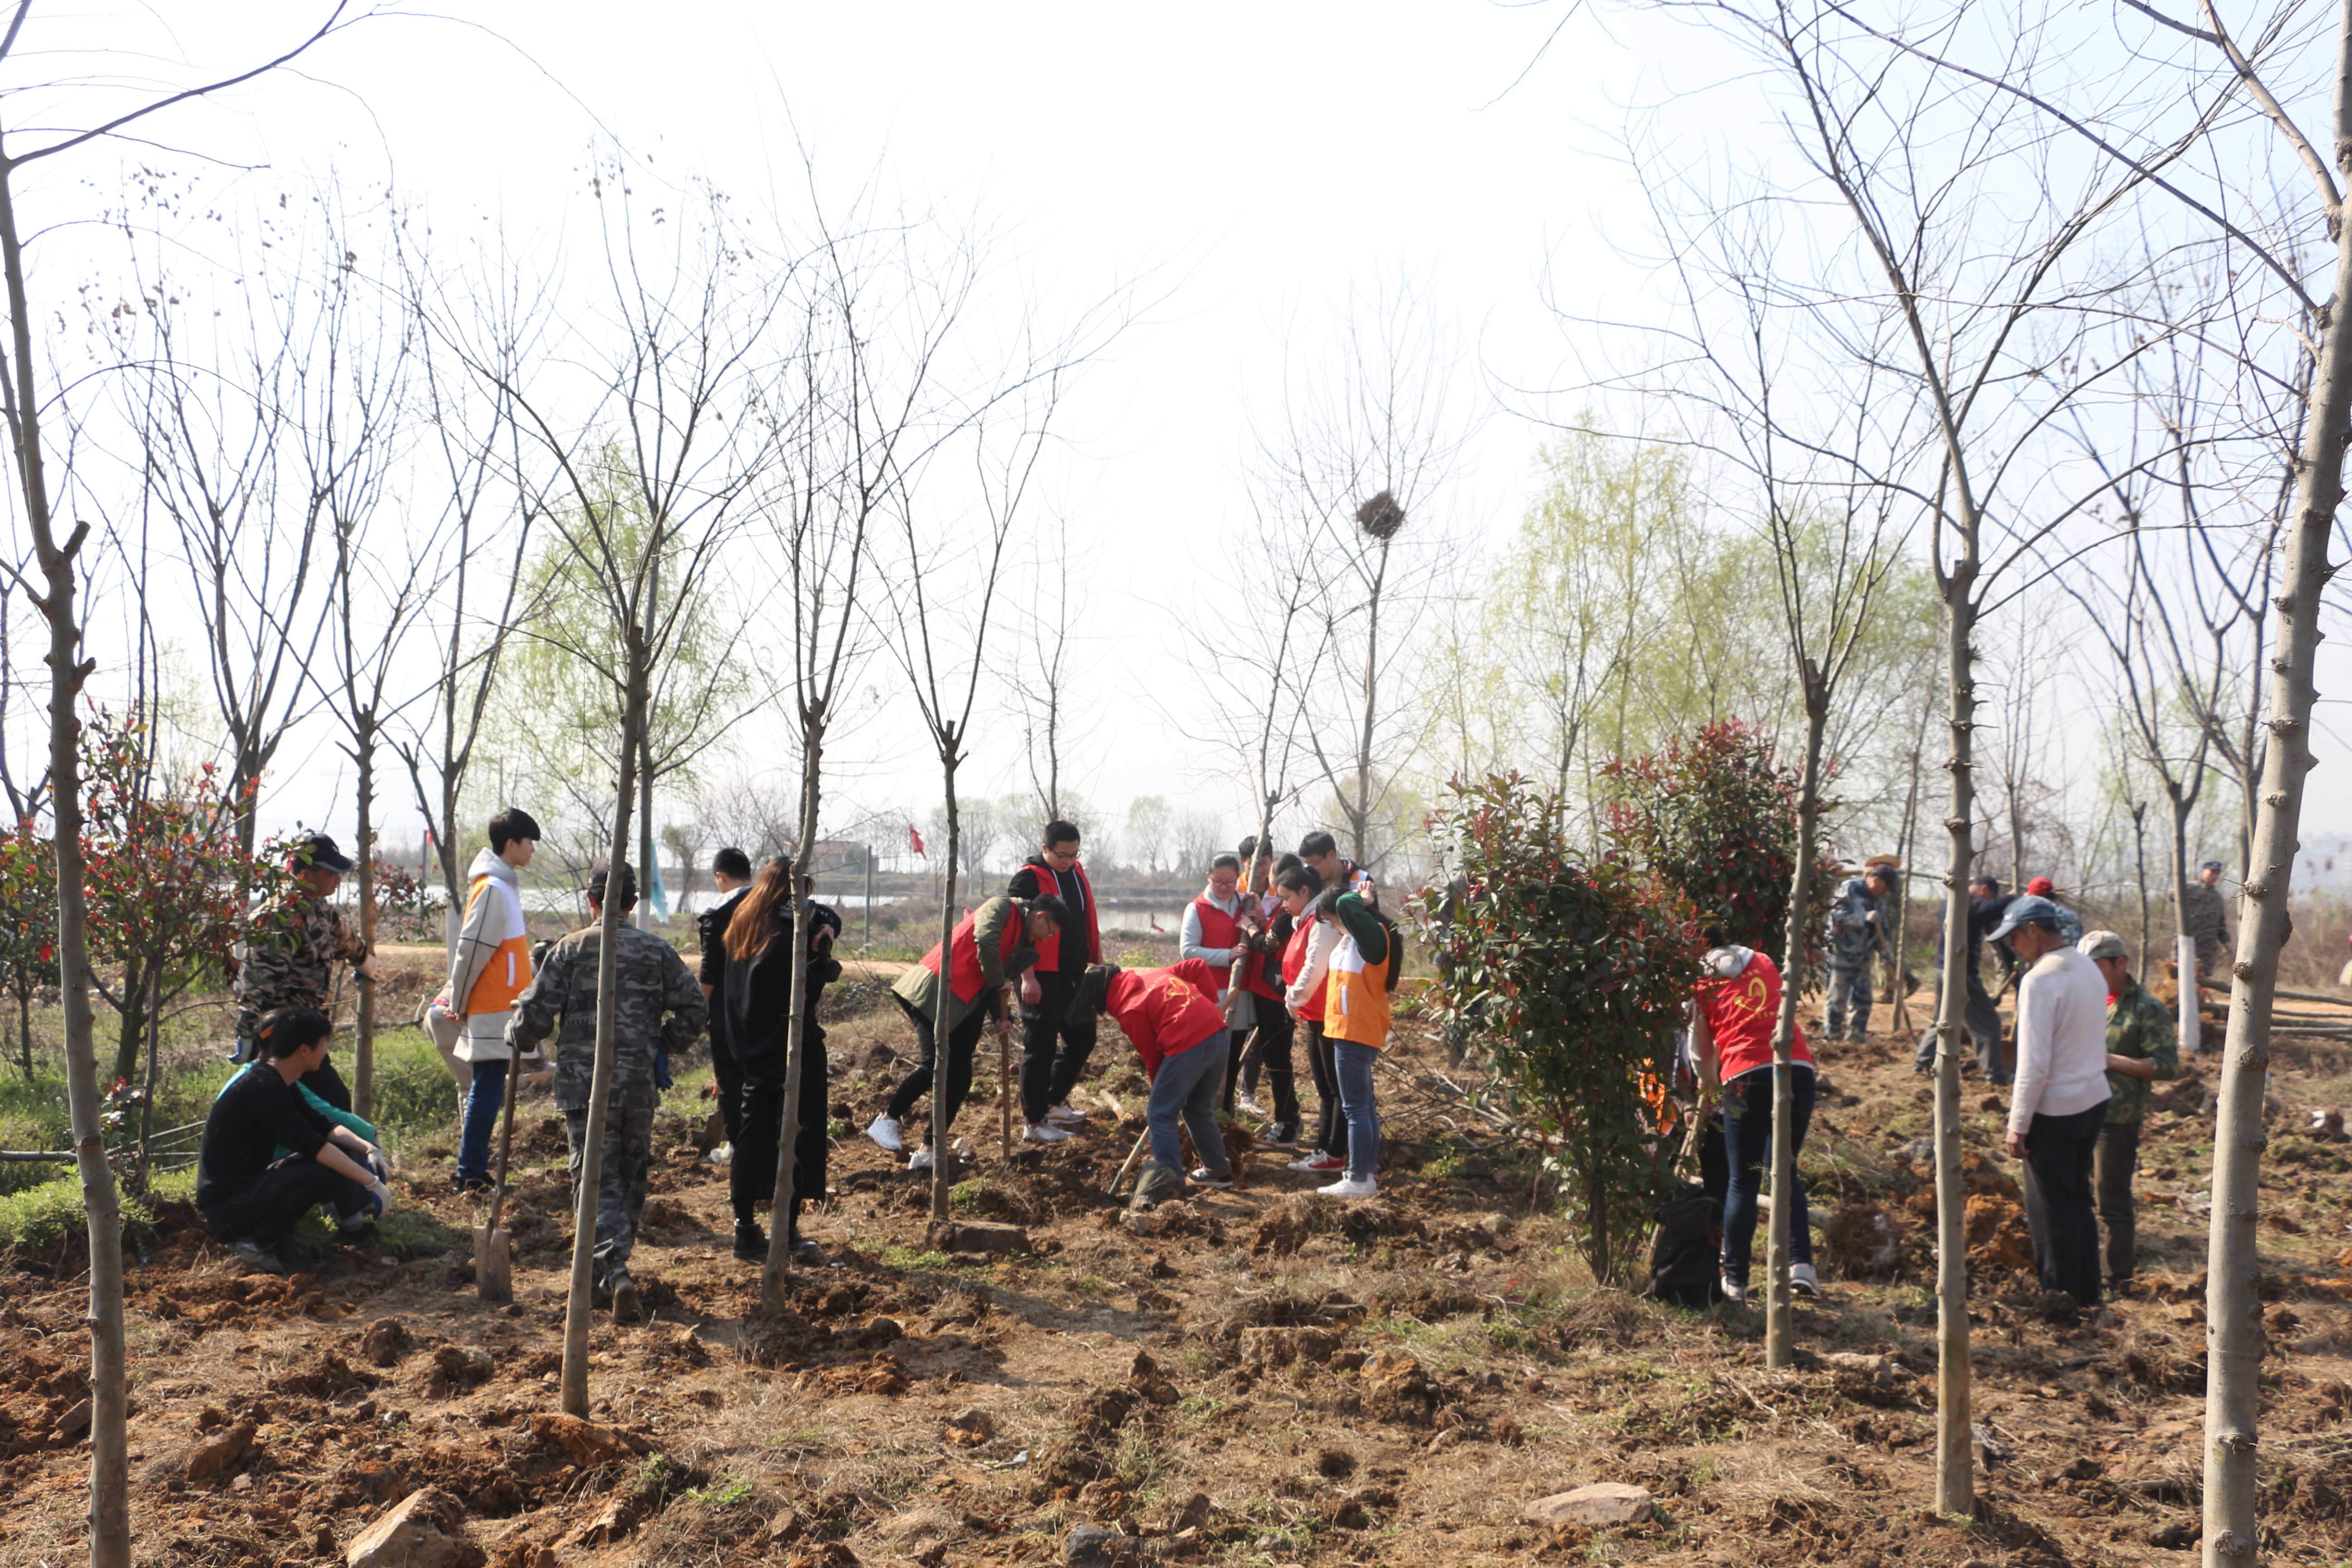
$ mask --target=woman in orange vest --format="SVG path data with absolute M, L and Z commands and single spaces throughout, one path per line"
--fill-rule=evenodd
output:
M 1379 1129 L 1373 1079 L 1374 1065 L 1385 1043 L 1391 1022 L 1389 972 L 1394 956 L 1389 932 L 1362 893 L 1333 890 L 1320 897 L 1318 920 L 1339 928 L 1341 933 L 1328 961 L 1323 1033 L 1331 1048 L 1334 1077 L 1347 1126 L 1347 1170 L 1339 1181 L 1318 1189 L 1319 1195 L 1353 1199 L 1376 1195 Z

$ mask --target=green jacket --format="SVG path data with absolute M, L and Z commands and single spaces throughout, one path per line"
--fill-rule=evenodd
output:
M 1034 964 L 1037 955 L 1026 934 L 1027 906 L 1025 901 L 1002 895 L 988 899 L 953 930 L 947 964 L 952 977 L 960 956 L 976 962 L 980 985 L 975 994 L 968 999 L 956 997 L 952 984 L 942 988 L 940 974 L 929 965 L 939 961 L 939 947 L 908 968 L 894 985 L 894 992 L 922 1017 L 952 1031 L 977 1009 L 986 1008 L 991 1016 L 1004 1016 L 1001 991 Z M 1003 948 L 1008 929 L 1018 931 L 1009 954 Z M 943 1019 L 935 1013 L 943 991 L 947 1006 Z M 968 956 L 964 951 L 967 939 L 972 946 Z
M 2123 989 L 2111 1002 L 2107 1016 L 2106 1048 L 2109 1054 L 2154 1061 L 2158 1082 L 2177 1079 L 2179 1069 L 2177 1038 L 2170 1014 L 2134 979 L 2126 976 Z M 2105 1121 L 2112 1124 L 2131 1124 L 2142 1121 L 2154 1091 L 2150 1081 L 2111 1069 L 2106 1073 L 2112 1092 Z

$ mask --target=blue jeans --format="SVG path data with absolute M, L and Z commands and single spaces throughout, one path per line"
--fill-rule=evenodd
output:
M 1748 1284 L 1763 1172 L 1770 1163 L 1774 1068 L 1767 1067 L 1747 1072 L 1723 1088 L 1722 1121 L 1729 1174 L 1725 1205 L 1722 1272 L 1733 1284 Z M 1812 1258 L 1806 1195 L 1801 1175 L 1795 1175 L 1789 1194 L 1776 1194 L 1776 1202 L 1789 1202 L 1790 1263 L 1811 1264 Z M 1794 1154 L 1801 1152 L 1815 1098 L 1815 1075 L 1810 1065 L 1792 1065 L 1792 1119 Z
M 1173 1172 L 1185 1171 L 1177 1124 L 1180 1117 L 1190 1131 L 1204 1168 L 1221 1173 L 1231 1167 L 1214 1111 L 1230 1047 L 1230 1030 L 1222 1027 L 1198 1044 L 1162 1059 L 1150 1088 L 1147 1107 L 1147 1122 L 1152 1159 Z
M 473 1078 L 466 1099 L 456 1179 L 462 1183 L 489 1180 L 491 1144 L 502 1108 L 510 1062 L 507 1060 L 485 1060 L 473 1063 Z
M 1348 1180 L 1370 1181 L 1376 1173 L 1380 1129 L 1373 1086 L 1373 1066 L 1379 1055 L 1378 1048 L 1339 1039 L 1332 1042 L 1335 1078 L 1347 1128 Z

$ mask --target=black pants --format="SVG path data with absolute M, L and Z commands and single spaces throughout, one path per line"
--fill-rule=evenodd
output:
M 1032 1126 L 1042 1122 L 1052 1107 L 1066 1104 L 1086 1069 L 1096 1039 L 1092 1029 L 1074 1028 L 1065 1017 L 1081 972 L 1035 971 L 1041 993 L 1039 1003 L 1021 1005 L 1024 1055 L 1019 1087 L 1023 1115 Z
M 2096 1152 L 2108 1102 L 2104 1100 L 2088 1110 L 2064 1116 L 2035 1115 L 2026 1137 L 2023 1191 L 2038 1276 L 2044 1289 L 2070 1293 L 2084 1308 L 2096 1305 L 2101 1297 L 2098 1221 L 2095 1210 L 2093 1176 Z
M 373 1205 L 365 1187 L 304 1155 L 290 1155 L 271 1165 L 252 1182 L 203 1210 L 203 1216 L 213 1236 L 230 1242 L 251 1238 L 268 1246 L 292 1229 L 308 1212 L 322 1204 L 331 1205 L 340 1219 L 373 1210 Z
M 1326 1037 L 1322 1020 L 1300 1020 L 1299 1025 L 1307 1034 L 1307 1050 L 1318 1101 L 1318 1119 L 1312 1151 L 1345 1161 L 1348 1157 L 1349 1127 L 1341 1104 L 1332 1042 Z
M 1253 994 L 1252 1005 L 1258 1016 L 1243 1048 L 1230 1058 L 1223 1104 L 1228 1116 L 1232 1113 L 1236 1079 L 1244 1091 L 1254 1095 L 1261 1072 L 1268 1083 L 1274 1100 L 1273 1121 L 1291 1129 L 1300 1121 L 1293 1054 L 1297 1024 L 1280 1002 Z
M 987 1021 L 986 1007 L 975 1005 L 966 1017 L 949 1031 L 945 1091 L 947 1122 L 951 1126 L 968 1097 L 972 1081 L 975 1048 Z M 895 997 L 917 1029 L 920 1049 L 919 1065 L 899 1083 L 887 1104 L 887 1113 L 893 1121 L 905 1122 L 917 1100 L 933 1089 L 935 1072 L 932 1023 L 902 997 Z
M 2011 1075 L 2001 1055 L 2001 1022 L 1998 1008 L 1983 983 L 1980 971 L 1971 967 L 1967 975 L 1967 992 L 1961 1020 L 1975 1045 L 1978 1068 L 1986 1078 L 1996 1082 L 2007 1082 Z M 1937 1052 L 1937 1031 L 1931 1027 L 1922 1034 L 1915 1056 L 1915 1065 L 1924 1069 L 1932 1068 Z
M 742 1064 L 740 1128 L 729 1173 L 733 1216 L 740 1222 L 752 1219 L 755 1205 L 773 1199 L 786 1087 L 786 1060 L 780 1055 L 772 1061 Z M 827 1060 L 821 1032 L 813 1032 L 805 1038 L 794 1157 L 794 1197 L 792 1214 L 786 1216 L 789 1236 L 797 1240 L 797 1220 L 804 1202 L 823 1197 L 828 1178 Z
M 745 1080 L 744 1070 L 728 1040 L 720 1006 L 713 1006 L 709 1035 L 718 1104 L 727 1140 L 731 1144 L 738 1143 L 741 1134 Z M 723 996 L 713 999 L 723 1004 Z
M 2133 1188 L 2137 1162 L 2141 1122 L 2104 1123 L 2098 1135 L 2095 1165 L 2097 1210 L 2106 1232 L 2105 1268 L 2109 1288 L 2121 1290 L 2136 1273 L 2136 1220 Z

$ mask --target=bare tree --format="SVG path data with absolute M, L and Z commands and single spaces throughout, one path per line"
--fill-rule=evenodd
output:
M 130 1568 L 131 1552 L 128 1510 L 127 1396 L 119 1196 L 105 1150 L 87 982 L 90 972 L 79 798 L 78 699 L 98 663 L 84 649 L 76 577 L 89 527 L 78 522 L 61 536 L 56 527 L 43 423 L 50 405 L 35 363 L 33 301 L 16 194 L 20 171 L 89 144 L 132 133 L 131 127 L 165 110 L 260 76 L 294 58 L 350 20 L 345 5 L 336 5 L 315 31 L 285 53 L 236 75 L 115 104 L 103 120 L 85 130 L 51 130 L 28 147 L 0 139 L 0 282 L 6 289 L 12 363 L 0 384 L 40 589 L 26 588 L 49 628 L 49 776 L 57 858 L 58 957 L 63 984 L 65 1057 L 78 1169 L 82 1183 L 91 1257 L 89 1324 L 92 1346 L 89 1559 L 95 1568 Z M 16 64 L 32 0 L 18 0 L 0 34 L 0 69 Z
M 1423 513 L 1439 503 L 1473 424 L 1454 405 L 1453 340 L 1410 283 L 1402 281 L 1350 301 L 1327 366 L 1286 379 L 1280 415 L 1260 429 L 1251 481 L 1262 521 L 1293 535 L 1281 551 L 1306 567 L 1316 590 L 1308 605 L 1321 647 L 1317 657 L 1290 664 L 1307 745 L 1345 821 L 1352 856 L 1360 865 L 1376 863 L 1374 832 L 1389 814 L 1389 793 L 1409 764 L 1420 735 L 1397 690 L 1415 653 L 1412 633 L 1445 568 L 1444 531 Z
M 626 864 L 653 689 L 736 532 L 772 452 L 757 421 L 736 417 L 771 395 L 776 374 L 770 337 L 778 263 L 737 229 L 717 193 L 695 192 L 690 220 L 668 224 L 669 253 L 655 248 L 663 227 L 639 225 L 629 184 L 642 174 L 601 159 L 596 180 L 610 318 L 602 335 L 579 350 L 595 367 L 595 405 L 572 414 L 561 409 L 559 391 L 510 381 L 496 344 L 475 345 L 467 328 L 422 299 L 412 303 L 475 374 L 502 395 L 527 438 L 543 453 L 555 476 L 535 506 L 583 592 L 593 594 L 600 614 L 590 636 L 546 617 L 532 620 L 526 634 L 592 671 L 618 700 L 610 754 L 616 760 L 606 843 L 612 867 Z M 589 1316 L 603 1147 L 614 1072 L 619 901 L 603 903 L 593 1074 L 583 1134 L 560 1398 L 568 1414 L 586 1414 Z
M 2221 1568 L 2257 1551 L 2258 1368 L 2263 1347 L 2256 1249 L 2263 1099 L 2271 1023 L 2307 772 L 2324 588 L 2336 570 L 2326 559 L 2343 495 L 2343 430 L 2352 413 L 2352 352 L 2338 327 L 2352 289 L 2352 225 L 2344 221 L 2345 182 L 2352 179 L 2352 9 L 2307 12 L 2289 0 L 2235 33 L 2216 6 L 2200 5 L 2191 21 L 2138 3 L 2119 22 L 2146 31 L 2125 41 L 2145 60 L 2165 59 L 2168 75 L 2135 80 L 2129 103 L 2118 104 L 2110 77 L 2056 43 L 2063 12 L 2024 21 L 2025 39 L 1988 68 L 1962 58 L 1958 37 L 1900 35 L 1841 8 L 1841 20 L 1893 54 L 1929 64 L 1944 86 L 1965 85 L 1969 110 L 2004 118 L 2011 105 L 2029 110 L 2035 129 L 2103 162 L 2117 182 L 2160 195 L 2167 213 L 2263 282 L 2264 304 L 2240 318 L 2263 331 L 2214 351 L 2244 365 L 2295 363 L 2286 381 L 2309 377 L 2294 452 L 2284 465 L 2291 495 L 2281 536 L 2260 795 L 2246 868 L 2215 1144 L 2208 1274 L 2209 1346 L 2202 1548 L 2208 1568 Z M 2239 160 L 2223 154 L 2222 132 L 2240 106 L 2309 183 L 2303 200 L 2283 181 L 2260 195 L 2233 180 Z M 2327 135 L 2315 140 L 2287 108 L 2317 97 L 2309 44 L 2328 37 L 2334 87 Z
M 1883 364 L 1907 383 L 1901 402 L 1922 417 L 1884 443 L 1895 456 L 1874 482 L 1923 510 L 1945 614 L 1952 791 L 1944 824 L 1949 837 L 1936 1106 L 1939 1336 L 1936 1507 L 1946 1513 L 1972 1513 L 1969 1344 L 1958 1051 L 1974 845 L 1978 626 L 1994 587 L 2013 585 L 2046 539 L 2079 517 L 2089 498 L 2026 500 L 2048 466 L 2028 461 L 2053 411 L 2103 387 L 2115 364 L 2081 352 L 2089 326 L 2073 308 L 2081 299 L 2110 297 L 2121 281 L 2084 241 L 2144 179 L 2133 169 L 2061 169 L 2041 124 L 2016 104 L 1952 115 L 1944 81 L 1834 4 L 1809 6 L 1790 1 L 1759 7 L 1704 5 L 1705 15 L 1737 22 L 1789 93 L 1790 135 L 1811 172 L 1849 217 L 1855 247 L 1808 290 L 1834 357 Z M 1983 195 L 1987 169 L 2008 167 L 2038 198 L 1993 209 Z M 1877 360 L 1874 345 L 1890 345 L 1897 355 Z
M 524 569 L 545 484 L 525 460 L 524 440 L 507 386 L 528 382 L 545 321 L 545 300 L 530 292 L 520 266 L 494 262 L 465 276 L 436 266 L 430 256 L 404 248 L 399 286 L 404 310 L 429 299 L 468 319 L 470 353 L 479 355 L 486 373 L 476 376 L 439 332 L 425 329 L 411 335 L 411 389 L 422 442 L 415 497 L 433 497 L 425 531 L 446 542 L 447 568 L 417 618 L 432 629 L 435 699 L 393 738 L 427 829 L 445 898 L 445 943 L 453 953 L 465 904 L 465 831 L 460 816 L 503 667 L 523 611 Z

